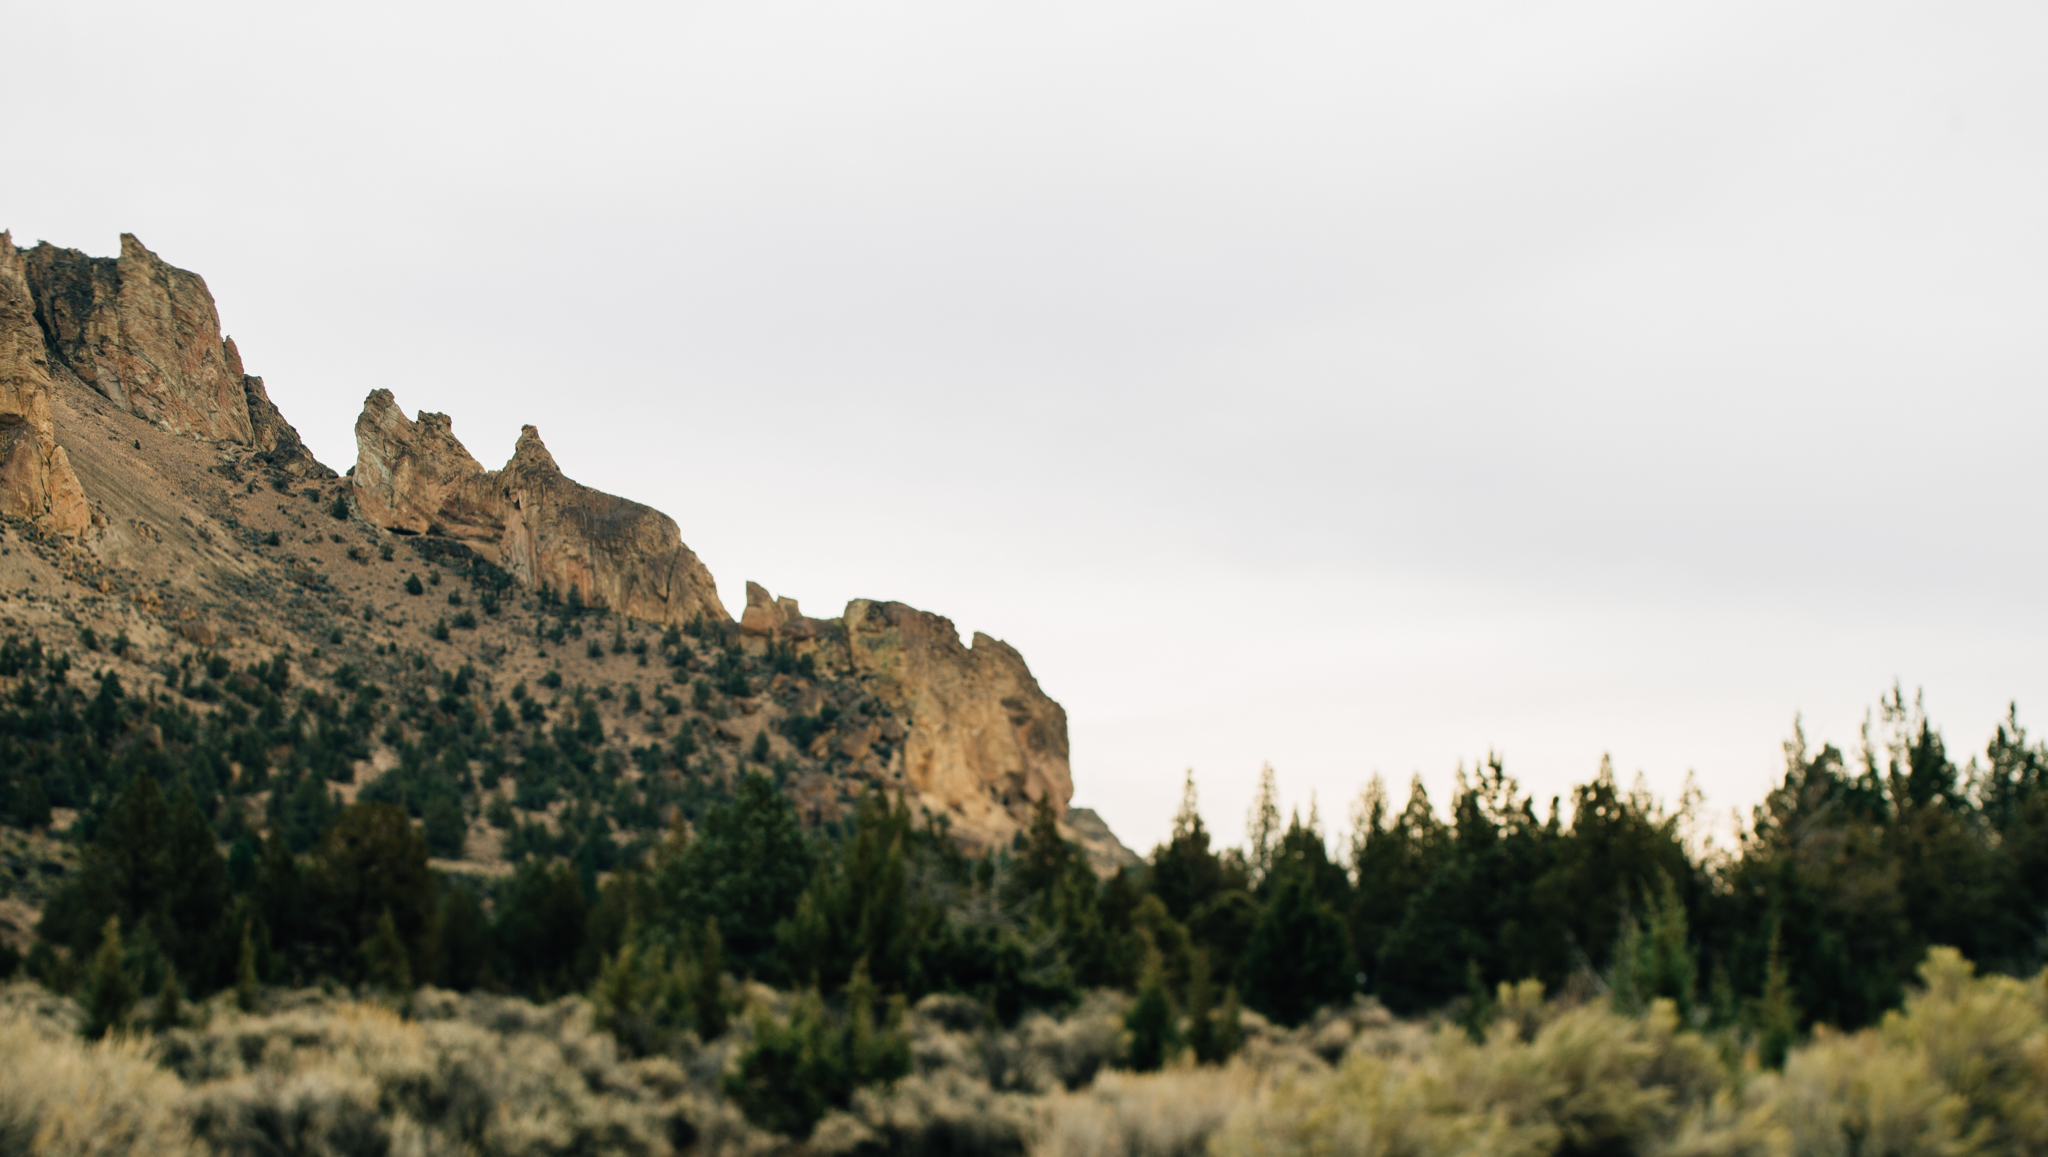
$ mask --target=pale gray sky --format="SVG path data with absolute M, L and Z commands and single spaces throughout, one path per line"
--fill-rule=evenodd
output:
M 208 280 L 247 362 L 323 460 L 345 468 L 362 395 L 389 386 L 406 408 L 446 410 L 475 456 L 496 465 L 531 421 L 572 476 L 672 513 L 736 606 L 748 578 L 828 615 L 854 595 L 901 599 L 1013 642 L 1071 715 L 1077 795 L 1141 848 L 1165 833 L 1185 766 L 1196 768 L 1212 824 L 1235 840 L 1262 759 L 1276 764 L 1284 796 L 1337 819 L 1370 773 L 1424 773 L 1443 799 L 1454 767 L 1494 748 L 1543 795 L 1593 774 L 1603 751 L 1669 794 L 1691 768 L 1720 810 L 1755 801 L 1797 711 L 1814 736 L 1852 744 L 1863 710 L 1895 677 L 1920 686 L 1955 747 L 1978 749 L 2009 698 L 2048 714 L 2041 437 L 2048 411 L 2048 9 L 2025 4 L 478 4 L 0 4 L 6 30 L 0 228 L 107 255 L 124 229 Z

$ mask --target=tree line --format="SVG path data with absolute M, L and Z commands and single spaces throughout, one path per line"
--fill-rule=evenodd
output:
M 1282 822 L 1269 775 L 1242 848 L 1215 848 L 1190 779 L 1170 837 L 1139 866 L 1100 877 L 1044 804 L 1010 847 L 968 857 L 943 826 L 875 790 L 830 827 L 797 812 L 768 766 L 690 769 L 691 808 L 664 832 L 648 793 L 581 707 L 496 728 L 469 673 L 432 671 L 388 694 L 353 676 L 294 696 L 283 658 L 236 671 L 200 661 L 182 670 L 178 697 L 128 695 L 111 674 L 82 691 L 59 660 L 10 641 L 0 647 L 0 672 L 20 678 L 0 714 L 0 802 L 15 823 L 34 824 L 52 806 L 80 806 L 81 869 L 48 906 L 28 968 L 48 985 L 81 996 L 97 1029 L 142 1022 L 195 996 L 325 981 L 402 992 L 419 983 L 550 996 L 586 991 L 626 1049 L 659 1051 L 686 1033 L 716 1037 L 742 1015 L 740 982 L 753 979 L 802 994 L 787 1017 L 759 1023 L 730 1089 L 757 1119 L 788 1131 L 907 1063 L 891 1011 L 932 992 L 968 994 L 999 1021 L 1070 1005 L 1091 987 L 1129 991 L 1130 1065 L 1152 1068 L 1183 1049 L 1205 1062 L 1230 1055 L 1242 1007 L 1293 1025 L 1324 1005 L 1370 994 L 1401 1014 L 1443 1011 L 1477 1027 L 1498 984 L 1528 979 L 1637 1008 L 1668 998 L 1691 1023 L 1738 1034 L 1770 1061 L 1813 1024 L 1860 1027 L 1895 1006 L 1929 945 L 1954 945 L 1986 969 L 2022 974 L 2041 967 L 2048 928 L 2048 752 L 2008 716 L 1981 757 L 1958 766 L 1930 721 L 1893 691 L 1854 756 L 1793 736 L 1782 776 L 1726 850 L 1692 842 L 1693 800 L 1667 806 L 1609 771 L 1540 805 L 1494 758 L 1463 774 L 1441 813 L 1417 780 L 1399 808 L 1376 781 L 1361 797 L 1349 839 L 1336 851 L 1316 815 Z M 496 775 L 567 784 L 573 803 L 502 879 L 433 870 L 436 809 L 474 815 L 496 759 Z M 401 763 L 343 808 L 327 785 L 380 724 L 399 742 Z M 238 799 L 260 790 L 268 801 L 258 822 Z

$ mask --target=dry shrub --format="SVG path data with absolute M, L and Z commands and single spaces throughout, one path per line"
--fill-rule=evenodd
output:
M 889 1154 L 904 1157 L 1021 1157 L 1039 1126 L 1040 1099 L 1024 1094 L 994 1091 L 984 1082 L 962 1072 L 950 1070 L 909 1076 L 885 1088 L 869 1088 L 856 1091 L 850 1111 L 828 1113 L 813 1133 L 809 1149 L 820 1156 Z
M 50 1155 L 145 1153 L 176 1156 L 196 1151 L 182 1115 L 183 1090 L 176 1078 L 153 1064 L 142 1041 L 117 1036 L 87 1045 L 76 1037 L 75 1018 L 55 1009 L 41 1009 L 34 991 L 17 985 L 0 1008 L 0 1153 Z
M 1890 1045 L 1919 1051 L 1931 1072 L 1964 1100 L 1968 1132 L 1981 1152 L 2001 1154 L 2048 1154 L 2048 972 L 2025 981 L 2003 976 L 1975 977 L 1973 966 L 1952 948 L 1935 948 L 1919 970 L 1925 988 L 1908 995 L 1904 1009 L 1886 1016 L 1881 1032 Z
M 1675 1009 L 1661 1002 L 1642 1018 L 1620 1017 L 1602 1006 L 1545 1008 L 1504 985 L 1500 1003 L 1516 1013 L 1498 1020 L 1484 1042 L 1475 1044 L 1460 1030 L 1445 1026 L 1423 1037 L 1388 1030 L 1354 1042 L 1335 1071 L 1275 1072 L 1268 1087 L 1249 1097 L 1217 1137 L 1213 1149 L 1223 1157 L 1278 1157 L 1299 1154 L 1417 1155 L 1472 1153 L 1531 1157 L 1558 1152 L 1661 1152 L 1676 1138 L 1693 1154 L 1775 1152 L 1780 1138 L 1754 1111 L 1745 1112 L 1725 1096 L 1728 1078 L 1713 1048 L 1695 1034 L 1679 1032 Z
M 1248 1064 L 1234 1063 L 1224 1068 L 1175 1068 L 1144 1075 L 1116 1072 L 1102 1074 L 1087 1090 L 1056 1095 L 1046 1109 L 1046 1123 L 1032 1157 L 1204 1157 L 1211 1139 L 1239 1107 L 1254 1096 L 1261 1077 Z
M 1125 1047 L 1124 1014 L 1129 998 L 1111 991 L 1091 993 L 1079 1007 L 1061 1019 L 1037 1011 L 1025 1015 L 1012 1030 L 986 1028 L 980 1006 L 967 998 L 948 995 L 929 995 L 914 1007 L 905 1027 L 910 1039 L 913 1064 L 918 1073 L 959 1072 L 996 1090 L 1042 1093 L 1079 1087 L 1122 1058 Z
M 610 1036 L 592 1030 L 587 1003 L 574 998 L 543 1007 L 497 998 L 423 993 L 411 1021 L 375 1004 L 314 1002 L 266 1015 L 238 1015 L 219 1008 L 206 1028 L 172 1033 L 160 1045 L 165 1062 L 188 1083 L 193 1132 L 218 1153 L 340 1155 L 375 1153 L 581 1154 L 662 1155 L 693 1146 L 705 1152 L 748 1152 L 766 1144 L 726 1106 L 705 1095 L 674 1058 L 621 1062 Z
M 1917 1050 L 1889 1046 L 1879 1034 L 1866 1032 L 1846 1037 L 1821 1030 L 1810 1045 L 1791 1053 L 1776 1091 L 1777 1114 L 1790 1127 L 1795 1151 L 1803 1157 L 1860 1157 L 1865 1154 L 1883 1154 L 1887 1157 L 1950 1157 L 1975 1151 L 1962 1138 L 1967 1103 L 1938 1080 Z

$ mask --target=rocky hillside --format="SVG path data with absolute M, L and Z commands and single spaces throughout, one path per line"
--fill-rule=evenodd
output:
M 555 830 L 576 801 L 520 785 L 521 752 L 561 727 L 576 727 L 597 754 L 592 798 L 621 842 L 690 815 L 748 765 L 771 772 L 811 824 L 833 825 L 870 786 L 906 795 L 974 851 L 1009 844 L 1043 802 L 1106 869 L 1132 858 L 1092 814 L 1068 811 L 1072 790 L 1065 711 L 1040 688 L 1018 651 L 980 633 L 966 646 L 948 619 L 890 601 L 856 599 L 839 617 L 813 618 L 754 583 L 737 622 L 721 602 L 709 571 L 666 514 L 573 482 L 528 425 L 502 468 L 487 469 L 463 446 L 446 414 L 405 415 L 388 389 L 370 390 L 356 428 L 358 457 L 343 475 L 315 461 L 225 336 L 206 284 L 125 235 L 116 259 L 42 244 L 23 251 L 0 232 L 0 635 L 70 660 L 71 681 L 90 693 L 93 676 L 113 672 L 128 695 L 179 696 L 203 713 L 236 710 L 232 684 L 283 655 L 297 694 L 356 700 L 355 745 L 327 778 L 333 795 L 349 800 L 391 772 L 441 776 L 460 803 L 465 837 L 445 842 L 448 866 L 496 872 L 507 840 Z M 423 698 L 487 736 L 425 772 L 417 768 L 433 727 L 404 705 Z M 57 816 L 88 805 L 56 794 Z

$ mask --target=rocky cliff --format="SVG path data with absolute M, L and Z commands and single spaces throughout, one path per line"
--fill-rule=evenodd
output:
M 1063 819 L 1073 793 L 1065 709 L 1043 693 L 1015 648 L 979 632 L 965 648 L 951 620 L 897 603 L 856 600 L 848 605 L 843 620 L 849 668 L 873 687 L 881 700 L 909 720 L 902 765 L 908 786 L 936 813 L 950 816 L 956 830 L 973 844 L 996 845 L 1028 823 L 1032 806 L 1043 799 Z
M 295 475 L 318 475 L 323 471 L 266 395 L 260 378 L 246 375 L 232 340 L 223 337 L 214 301 L 202 277 L 167 264 L 131 234 L 122 234 L 119 258 L 97 258 L 42 242 L 25 254 L 26 273 L 51 370 L 72 377 L 124 409 L 167 432 L 252 446 Z
M 729 619 L 707 568 L 682 541 L 675 522 L 657 510 L 577 484 L 562 473 L 532 425 L 524 427 L 510 461 L 499 471 L 485 471 L 455 437 L 447 415 L 421 412 L 417 420 L 408 420 L 387 389 L 371 393 L 357 422 L 358 459 L 351 476 L 364 518 L 403 535 L 427 533 L 459 539 L 531 586 L 547 585 L 558 593 L 575 589 L 582 601 L 649 622 L 680 625 L 701 618 L 723 623 Z
M 66 451 L 55 440 L 50 407 L 51 386 L 46 343 L 35 319 L 35 307 L 25 260 L 8 233 L 0 232 L 0 515 L 27 520 L 46 532 L 74 538 L 90 526 L 90 512 Z
M 442 711 L 509 712 L 469 777 L 457 777 L 477 854 L 487 859 L 505 838 L 481 819 L 495 799 L 513 799 L 546 826 L 569 822 L 568 801 L 525 779 L 551 728 L 570 721 L 612 750 L 592 766 L 611 781 L 578 782 L 575 809 L 622 807 L 620 825 L 687 819 L 744 767 L 771 772 L 812 823 L 831 824 L 872 788 L 909 798 L 977 850 L 1009 845 L 1042 801 L 1066 818 L 1072 790 L 1064 709 L 1042 691 L 1016 649 L 979 633 L 965 646 L 950 620 L 894 602 L 856 599 L 839 618 L 818 619 L 751 582 L 742 619 L 731 619 L 705 566 L 666 514 L 569 479 L 529 425 L 503 467 L 488 470 L 466 450 L 446 414 L 405 415 L 388 389 L 371 391 L 356 425 L 357 461 L 345 480 L 315 461 L 226 336 L 203 279 L 165 263 L 130 235 L 110 260 L 44 244 L 22 251 L 0 232 L 0 542 L 0 621 L 59 650 L 119 638 L 91 660 L 136 691 L 218 702 L 192 674 L 287 653 L 310 691 L 371 678 Z M 356 770 L 340 776 L 345 796 L 397 762 L 412 716 L 381 706 Z M 1097 819 L 1075 812 L 1071 828 L 1103 870 L 1130 859 Z M 477 778 L 490 760 L 510 779 Z

